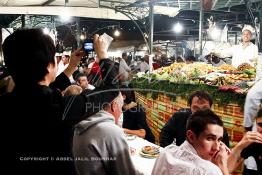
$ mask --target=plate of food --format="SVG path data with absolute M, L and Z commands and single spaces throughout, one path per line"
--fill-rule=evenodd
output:
M 128 140 L 132 140 L 136 139 L 137 136 L 135 135 L 130 134 L 126 134 L 126 139 Z
M 156 158 L 159 156 L 160 150 L 159 152 L 159 147 L 151 146 L 144 146 L 139 153 L 142 157 L 149 158 Z

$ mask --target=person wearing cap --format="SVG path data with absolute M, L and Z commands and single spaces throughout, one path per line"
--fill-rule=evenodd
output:
M 242 41 L 240 44 L 232 46 L 229 50 L 226 51 L 226 54 L 232 56 L 232 65 L 237 68 L 240 65 L 244 63 L 247 63 L 251 65 L 251 66 L 255 66 L 255 64 L 258 58 L 258 47 L 251 42 L 250 41 L 252 37 L 252 34 L 254 30 L 250 25 L 245 25 L 243 29 L 242 30 Z
M 67 67 L 69 65 L 69 61 L 71 53 L 70 53 L 66 51 L 62 52 L 64 53 L 56 54 L 58 55 L 62 58 L 61 59 L 58 63 L 58 68 L 56 76 L 60 75 Z
M 117 175 L 121 175 L 128 174 L 132 175 L 139 174 L 136 170 L 132 162 L 129 151 L 129 147 L 125 138 L 123 130 L 119 127 L 117 125 L 120 115 L 121 117 L 123 102 L 123 97 L 119 91 L 115 91 L 104 96 L 108 102 L 102 105 L 102 110 L 95 114 L 86 118 L 75 126 L 75 130 L 73 140 L 73 152 L 75 163 L 76 168 L 79 175 L 91 175 L 95 174 L 104 175 L 108 174 Z

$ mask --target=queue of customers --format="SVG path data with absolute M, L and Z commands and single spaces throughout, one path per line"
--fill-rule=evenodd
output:
M 3 46 L 4 59 L 8 70 L 15 84 L 13 91 L 0 96 L 1 115 L 5 124 L 1 129 L 3 134 L 3 153 L 5 161 L 11 164 L 15 163 L 17 168 L 8 169 L 9 175 L 18 172 L 22 174 L 78 174 L 82 175 L 95 174 L 132 174 L 141 174 L 134 166 L 131 159 L 127 142 L 124 134 L 133 134 L 154 143 L 155 139 L 147 123 L 145 110 L 134 101 L 131 89 L 125 86 L 119 87 L 121 64 L 114 62 L 108 58 L 107 51 L 108 46 L 103 36 L 94 35 L 94 44 L 97 55 L 96 59 L 99 83 L 94 89 L 88 82 L 88 77 L 83 73 L 78 73 L 75 84 L 71 85 L 70 78 L 76 70 L 84 54 L 81 48 L 71 53 L 68 66 L 57 76 L 57 62 L 55 56 L 55 47 L 51 38 L 43 33 L 40 29 L 25 29 L 16 31 L 5 39 Z M 213 103 L 210 95 L 203 91 L 196 91 L 188 99 L 190 109 L 182 109 L 174 114 L 161 130 L 160 145 L 165 148 L 156 162 L 152 174 L 221 174 L 226 175 L 234 171 L 241 161 L 251 155 L 255 157 L 257 164 L 257 174 L 261 173 L 261 147 L 262 141 L 261 108 L 255 116 L 257 131 L 251 131 L 246 133 L 241 141 L 231 151 L 229 147 L 229 137 L 221 119 L 210 109 Z M 46 157 L 47 161 L 22 161 L 24 157 Z M 123 111 L 123 122 L 122 129 L 117 125 Z M 58 161 L 67 156 L 72 161 Z M 97 161 L 90 161 L 90 157 L 96 157 Z

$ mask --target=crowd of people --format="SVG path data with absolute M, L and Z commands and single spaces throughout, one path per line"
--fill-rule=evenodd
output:
M 127 63 L 127 54 L 123 53 L 117 63 L 108 58 L 107 52 L 108 44 L 103 36 L 94 35 L 95 58 L 89 58 L 82 66 L 78 66 L 85 55 L 81 47 L 71 53 L 65 53 L 63 57 L 56 55 L 55 46 L 51 38 L 39 29 L 24 29 L 16 31 L 5 39 L 3 46 L 3 53 L 6 66 L 13 82 L 13 88 L 7 93 L 0 96 L 1 115 L 4 121 L 2 129 L 3 149 L 4 160 L 12 165 L 14 161 L 18 166 L 7 170 L 11 174 L 18 172 L 22 174 L 77 174 L 81 175 L 96 174 L 110 174 L 114 175 L 121 174 L 141 174 L 132 163 L 130 151 L 124 134 L 131 134 L 145 139 L 150 142 L 155 143 L 155 137 L 147 123 L 145 111 L 141 105 L 135 102 L 134 94 L 129 85 L 129 74 L 133 71 Z M 160 146 L 164 148 L 154 166 L 152 174 L 176 174 L 227 175 L 231 173 L 249 156 L 253 156 L 256 164 L 256 169 L 250 170 L 246 163 L 244 173 L 262 174 L 262 132 L 261 85 L 262 79 L 257 78 L 257 82 L 249 91 L 246 98 L 244 113 L 244 125 L 247 130 L 242 139 L 238 144 L 229 150 L 229 137 L 221 119 L 211 109 L 213 102 L 212 97 L 206 91 L 194 91 L 188 99 L 189 108 L 177 110 L 161 130 L 160 139 Z M 145 72 L 149 71 L 149 56 L 145 55 L 139 66 L 139 71 Z M 243 32 L 243 42 L 249 42 L 251 32 L 247 28 Z M 195 57 L 190 57 L 186 60 L 189 64 L 195 61 Z M 254 47 L 248 43 L 242 47 Z M 119 120 L 123 121 L 119 128 Z M 176 61 L 183 61 L 183 58 Z

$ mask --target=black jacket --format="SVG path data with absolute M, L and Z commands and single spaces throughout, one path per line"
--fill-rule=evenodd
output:
M 63 100 L 60 91 L 70 85 L 70 82 L 66 75 L 62 73 L 50 87 L 38 85 L 30 85 L 16 86 L 13 92 L 0 97 L 1 114 L 2 122 L 1 132 L 3 136 L 1 140 L 3 148 L 3 158 L 10 169 L 8 169 L 8 174 L 18 174 L 14 172 L 19 172 L 19 174 L 57 174 L 70 175 L 75 174 L 71 150 L 72 129 L 73 125 L 83 119 L 83 115 L 77 115 L 64 117 Z M 108 59 L 101 61 L 103 65 L 104 85 L 113 88 L 118 83 L 112 81 L 119 70 L 110 66 L 115 65 Z M 85 103 L 98 103 L 92 99 L 87 98 L 84 100 L 91 100 L 78 104 L 79 109 L 85 108 Z
M 145 139 L 149 141 L 150 142 L 154 143 L 155 142 L 155 138 L 151 131 L 151 130 L 148 125 L 146 119 L 146 115 L 142 106 L 140 105 L 137 106 L 132 108 L 124 111 L 123 114 L 123 128 L 126 128 L 132 130 L 144 129 L 146 132 Z
M 160 145 L 161 147 L 165 147 L 171 144 L 175 140 L 176 145 L 181 145 L 186 139 L 186 126 L 187 120 L 190 116 L 192 113 L 190 109 L 183 109 L 179 111 L 173 114 L 173 115 L 164 126 L 161 131 L 160 136 Z M 224 134 L 222 142 L 223 141 L 228 147 L 229 145 L 229 137 L 226 129 L 224 127 Z
M 250 145 L 244 149 L 243 150 L 241 153 L 241 157 L 245 159 L 246 159 L 250 156 L 253 156 L 256 161 L 257 167 L 257 175 L 261 175 L 262 173 L 262 144 L 258 143 L 254 143 Z

